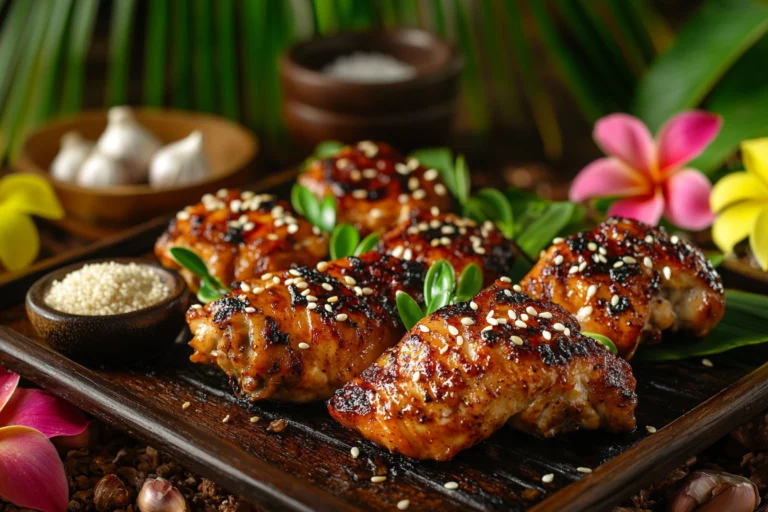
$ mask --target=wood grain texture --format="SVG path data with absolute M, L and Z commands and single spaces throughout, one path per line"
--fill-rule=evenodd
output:
M 332 421 L 322 404 L 306 406 L 249 405 L 236 401 L 229 392 L 227 382 L 216 370 L 198 367 L 188 362 L 190 351 L 183 339 L 173 349 L 130 367 L 86 368 L 56 353 L 37 340 L 20 304 L 31 276 L 48 271 L 41 266 L 0 287 L 0 298 L 11 307 L 0 312 L 0 362 L 112 425 L 172 453 L 191 468 L 252 499 L 276 509 L 299 510 L 395 510 L 399 500 L 409 499 L 412 510 L 521 510 L 534 506 L 536 510 L 603 510 L 626 498 L 662 472 L 707 446 L 738 423 L 768 406 L 768 367 L 755 368 L 768 358 L 768 347 L 748 347 L 711 358 L 716 366 L 707 369 L 697 360 L 659 364 L 637 363 L 633 369 L 639 384 L 638 429 L 631 434 L 615 435 L 602 432 L 580 432 L 549 440 L 536 439 L 505 427 L 485 442 L 462 453 L 449 463 L 417 462 L 389 454 Z M 146 254 L 163 223 L 99 244 L 95 249 L 50 262 L 51 269 L 77 258 Z M 266 430 L 273 419 L 284 419 L 288 426 L 279 434 Z M 387 474 L 387 482 L 373 484 L 370 476 Z M 577 467 L 599 468 L 589 476 L 579 473 Z M 553 472 L 554 482 L 542 483 L 541 476 Z M 447 481 L 458 482 L 458 490 L 444 489 Z M 649 435 L 644 426 L 653 424 L 660 432 Z M 349 454 L 354 445 L 362 454 L 355 460 Z M 251 416 L 260 416 L 260 422 L 250 423 Z M 188 410 L 181 409 L 185 401 L 192 403 Z

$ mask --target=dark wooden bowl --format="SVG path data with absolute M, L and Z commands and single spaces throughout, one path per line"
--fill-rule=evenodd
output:
M 96 140 L 106 128 L 107 110 L 83 112 L 72 118 L 53 121 L 32 132 L 25 141 L 15 166 L 18 170 L 42 175 L 51 182 L 64 208 L 69 215 L 101 225 L 133 225 L 137 222 L 178 209 L 198 201 L 202 195 L 220 188 L 242 186 L 248 181 L 250 169 L 258 148 L 257 140 L 248 130 L 233 122 L 211 115 L 179 111 L 138 108 L 132 110 L 138 121 L 164 143 L 180 140 L 196 129 L 203 133 L 204 151 L 211 165 L 213 176 L 208 180 L 191 186 L 157 189 L 145 184 L 95 188 L 88 188 L 52 179 L 48 170 L 59 149 L 61 136 L 70 131 L 77 131 L 87 139 Z
M 445 142 L 450 134 L 457 99 L 462 60 L 455 47 L 427 32 L 413 29 L 336 34 L 299 43 L 288 50 L 280 59 L 279 72 L 284 95 L 284 115 L 287 126 L 299 142 L 311 146 L 323 140 L 332 139 L 350 143 L 366 139 L 383 139 L 405 148 Z M 383 83 L 365 83 L 342 80 L 323 73 L 321 68 L 338 57 L 356 51 L 385 53 L 411 65 L 416 69 L 416 76 L 407 80 Z
M 137 360 L 163 350 L 172 344 L 184 326 L 185 312 L 190 300 L 190 294 L 184 279 L 176 272 L 165 268 L 155 261 L 140 258 L 93 259 L 65 267 L 49 273 L 34 283 L 26 295 L 26 309 L 29 320 L 42 338 L 55 350 L 77 359 L 109 364 L 118 364 L 124 360 Z M 70 314 L 56 310 L 45 304 L 44 298 L 54 280 L 60 280 L 68 274 L 90 263 L 114 261 L 120 263 L 135 263 L 151 267 L 172 291 L 168 297 L 155 305 L 133 312 L 115 315 L 93 316 Z

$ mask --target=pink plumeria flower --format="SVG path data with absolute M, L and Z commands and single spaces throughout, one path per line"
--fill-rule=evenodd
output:
M 570 200 L 578 202 L 593 198 L 620 197 L 610 207 L 607 215 L 632 218 L 655 226 L 663 216 L 677 226 L 690 230 L 701 230 L 711 225 L 715 217 L 708 202 L 712 187 L 709 179 L 699 171 L 684 165 L 702 153 L 718 134 L 721 124 L 721 117 L 702 111 L 694 110 L 680 113 L 667 121 L 654 139 L 642 121 L 630 115 L 619 113 L 609 115 L 597 121 L 593 134 L 594 140 L 608 156 L 592 162 L 577 175 L 570 189 Z
M 41 390 L 18 388 L 19 376 L 0 367 L 0 497 L 20 507 L 34 509 L 46 512 L 63 512 L 67 510 L 69 489 L 63 465 L 55 448 L 49 438 L 60 436 L 75 436 L 83 433 L 88 425 L 88 420 L 82 412 L 65 402 Z

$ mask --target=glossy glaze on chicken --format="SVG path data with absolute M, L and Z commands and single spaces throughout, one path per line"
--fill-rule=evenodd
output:
M 220 190 L 216 195 L 206 194 L 200 203 L 190 206 L 179 212 L 166 231 L 156 242 L 155 253 L 163 265 L 180 271 L 192 289 L 197 290 L 199 286 L 199 279 L 186 269 L 181 267 L 171 256 L 170 249 L 177 246 L 188 248 L 198 254 L 206 264 L 210 273 L 227 285 L 236 280 L 248 279 L 271 270 L 282 270 L 301 265 L 314 265 L 327 254 L 327 238 L 305 220 L 295 214 L 288 203 L 278 200 L 275 196 L 235 190 Z
M 484 290 L 470 302 L 445 307 L 421 321 L 394 347 L 384 353 L 372 366 L 337 392 L 328 403 L 329 412 L 337 421 L 394 452 L 418 459 L 449 460 L 459 452 L 485 439 L 508 422 L 518 429 L 546 437 L 581 428 L 588 429 L 604 428 L 616 432 L 630 431 L 635 427 L 636 383 L 628 363 L 606 351 L 602 345 L 580 334 L 577 320 L 561 307 L 533 299 L 520 292 L 520 287 L 503 280 Z
M 564 240 L 557 238 L 521 283 L 524 291 L 534 297 L 559 304 L 576 316 L 584 330 L 605 335 L 614 342 L 622 356 L 630 358 L 640 343 L 659 343 L 663 332 L 684 332 L 696 336 L 704 336 L 721 320 L 726 302 L 720 277 L 700 250 L 659 228 L 655 228 L 634 220 L 610 218 L 591 231 L 577 234 Z
M 435 169 L 424 168 L 416 159 L 406 159 L 387 144 L 366 141 L 340 149 L 333 157 L 313 161 L 297 181 L 307 187 L 320 199 L 331 194 L 336 200 L 338 223 L 351 223 L 364 235 L 374 231 L 384 230 L 406 219 L 414 209 L 429 210 L 433 205 L 442 211 L 449 209 L 450 201 L 447 189 Z

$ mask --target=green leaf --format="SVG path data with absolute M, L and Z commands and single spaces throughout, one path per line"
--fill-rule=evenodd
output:
M 164 101 L 164 77 L 166 65 L 166 52 L 160 49 L 166 48 L 168 25 L 169 2 L 164 1 L 152 1 L 146 6 L 148 7 L 144 64 L 144 100 L 147 105 L 158 107 L 162 106 Z
M 291 193 L 291 200 L 293 208 L 300 214 L 306 217 L 314 224 L 319 217 L 320 207 L 320 202 L 312 192 L 305 186 L 295 183 L 292 188 Z
M 467 218 L 471 219 L 478 223 L 482 223 L 490 219 L 487 209 L 481 200 L 475 197 L 471 197 L 463 204 L 462 211 L 462 215 Z
M 447 292 L 452 293 L 454 289 L 455 275 L 452 265 L 447 261 L 441 259 L 430 266 L 425 277 L 424 290 L 424 295 L 425 303 L 429 305 L 435 296 L 443 292 Z
M 108 62 L 109 63 L 107 81 L 107 104 L 111 106 L 125 104 L 127 99 L 127 86 L 129 78 L 128 74 L 129 70 L 132 28 L 133 21 L 136 5 L 136 0 L 123 0 L 118 2 L 114 2 L 111 21 L 108 51 L 109 55 Z
M 16 77 L 16 65 L 20 59 L 22 52 L 18 48 L 23 48 L 24 34 L 29 30 L 28 15 L 33 3 L 22 1 L 14 1 L 6 15 L 0 34 L 0 106 L 12 84 L 12 79 Z M 23 66 L 23 62 L 18 65 Z
M 193 0 L 192 6 L 194 35 L 193 42 L 193 50 L 195 70 L 195 78 L 192 83 L 196 110 L 207 112 L 213 112 L 215 108 L 213 55 L 212 54 L 213 45 L 212 22 L 212 7 L 209 0 Z
M 192 250 L 182 247 L 172 247 L 170 250 L 171 255 L 175 261 L 202 279 L 211 277 L 204 261 Z
M 172 95 L 172 103 L 176 108 L 185 109 L 190 108 L 190 92 L 192 84 L 191 55 L 190 48 L 192 44 L 191 37 L 191 24 L 190 5 L 187 0 L 173 0 L 172 7 L 172 17 L 174 21 L 171 26 L 171 46 L 172 56 L 171 60 L 172 68 Z M 251 5 L 260 5 L 261 3 L 244 2 L 243 6 L 244 10 Z M 249 26 L 249 31 L 257 31 L 259 27 Z M 257 91 L 251 89 L 249 94 L 256 95 Z M 251 32 L 245 32 L 246 36 Z M 248 18 L 243 16 L 244 20 Z
M 456 195 L 457 199 L 461 205 L 465 204 L 471 192 L 471 179 L 468 167 L 464 155 L 459 155 L 456 159 L 455 167 Z
M 423 167 L 436 169 L 448 189 L 454 197 L 458 197 L 453 152 L 448 148 L 441 147 L 437 148 L 427 148 L 414 151 L 409 156 L 418 160 Z
M 372 250 L 378 245 L 380 237 L 377 233 L 371 233 L 363 239 L 354 251 L 354 255 L 357 256 L 363 254 Z
M 352 224 L 341 224 L 334 229 L 329 242 L 330 254 L 331 259 L 334 260 L 351 256 L 355 253 L 355 250 L 359 243 L 359 234 Z
M 206 281 L 202 281 L 199 289 L 197 293 L 197 297 L 199 301 L 206 304 L 213 301 L 217 300 L 225 295 L 219 290 L 213 287 Z
M 469 300 L 479 293 L 482 288 L 483 282 L 483 275 L 482 271 L 478 265 L 474 263 L 469 263 L 465 268 L 460 275 L 456 289 L 456 302 L 465 302 Z
M 617 355 L 618 353 L 617 348 L 610 338 L 600 334 L 590 332 L 582 331 L 583 335 L 590 337 L 594 339 L 601 344 L 612 354 Z
M 533 258 L 537 258 L 540 251 L 551 244 L 552 239 L 558 235 L 561 231 L 570 221 L 575 209 L 575 204 L 568 202 L 560 202 L 549 204 L 542 214 L 531 223 L 528 226 L 523 232 L 519 234 L 516 240 L 518 244 L 525 253 Z
M 237 34 L 235 28 L 234 0 L 217 0 L 214 4 L 216 8 L 216 14 L 215 18 L 216 24 L 217 56 L 220 110 L 223 115 L 236 121 L 239 116 L 238 87 L 238 76 L 236 64 L 237 50 Z
M 487 188 L 483 188 L 477 192 L 476 197 L 492 208 L 494 214 L 489 217 L 494 221 L 506 237 L 512 237 L 514 226 L 514 216 L 511 205 L 504 194 L 497 189 Z
M 702 340 L 680 339 L 667 339 L 660 344 L 647 346 L 641 345 L 633 359 L 649 361 L 667 361 L 716 354 L 740 347 L 768 342 L 768 331 L 765 327 L 768 323 L 768 296 L 732 290 L 726 290 L 726 308 L 722 321 Z
M 658 129 L 662 123 L 676 112 L 698 106 L 737 59 L 768 31 L 768 3 L 743 0 L 706 0 L 703 5 L 681 28 L 672 47 L 655 61 L 640 83 L 634 105 L 634 112 L 646 122 L 652 130 Z
M 433 296 L 431 301 L 427 304 L 426 314 L 428 315 L 433 313 L 439 309 L 451 303 L 452 291 L 441 291 Z
M 710 252 L 705 255 L 712 265 L 712 266 L 716 268 L 720 266 L 726 257 L 725 254 L 718 252 Z
M 324 159 L 334 157 L 345 145 L 344 143 L 337 141 L 332 140 L 328 140 L 319 143 L 314 149 L 313 153 L 313 157 L 317 159 Z
M 424 317 L 424 313 L 418 303 L 408 294 L 402 291 L 398 291 L 396 295 L 396 303 L 399 315 L 406 329 L 410 330 L 415 325 Z
M 318 221 L 316 225 L 322 230 L 328 233 L 332 232 L 336 224 L 337 216 L 334 197 L 330 195 L 325 197 L 321 203 L 320 202 Z

